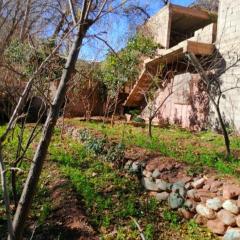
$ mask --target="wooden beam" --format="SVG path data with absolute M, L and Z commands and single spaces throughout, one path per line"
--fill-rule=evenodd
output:
M 179 47 L 179 48 L 168 53 L 167 54 L 146 63 L 146 67 L 149 68 L 147 67 L 152 67 L 153 65 L 157 66 L 156 65 L 161 63 L 166 64 L 172 63 L 172 62 L 176 61 L 176 60 L 179 56 L 180 55 L 183 53 L 183 47 Z
M 187 44 L 185 49 L 184 50 L 185 54 L 186 52 L 190 53 L 194 53 L 195 55 L 199 55 L 204 56 L 213 54 L 214 50 L 214 45 L 212 44 L 202 43 L 191 41 L 187 41 Z
M 175 13 L 184 15 L 188 16 L 192 16 L 192 17 L 201 19 L 205 20 L 209 20 L 210 19 L 210 15 L 205 11 L 199 9 L 186 7 L 176 5 L 172 4 L 171 3 L 171 8 L 173 12 L 173 14 Z

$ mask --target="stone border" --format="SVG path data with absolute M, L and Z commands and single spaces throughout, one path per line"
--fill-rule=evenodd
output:
M 166 201 L 171 209 L 176 210 L 184 219 L 194 219 L 198 224 L 206 226 L 212 232 L 222 237 L 223 240 L 240 240 L 240 185 L 234 184 L 227 181 L 220 180 L 213 176 L 209 177 L 200 175 L 197 177 L 189 177 L 184 171 L 184 164 L 179 163 L 172 159 L 165 159 L 165 161 L 160 157 L 141 156 L 144 160 L 140 161 L 136 161 L 137 157 L 132 155 L 129 159 L 134 159 L 134 161 L 128 160 L 125 164 L 124 169 L 130 172 L 141 176 L 141 182 L 145 189 L 160 202 Z M 79 129 L 69 125 L 65 126 L 66 134 L 79 141 Z M 165 177 L 170 175 L 172 181 L 167 181 Z M 174 179 L 175 175 L 179 176 Z
M 213 233 L 223 237 L 223 240 L 240 240 L 240 185 L 226 183 L 214 177 L 207 177 L 203 176 L 195 177 L 190 177 L 186 176 L 179 180 L 172 182 L 166 181 L 166 178 L 160 177 L 168 172 L 174 171 L 174 168 L 179 167 L 177 163 L 171 163 L 163 166 L 159 159 L 159 166 L 157 166 L 156 161 L 153 165 L 150 160 L 148 163 L 141 161 L 133 161 L 129 160 L 125 165 L 125 169 L 132 173 L 141 174 L 141 182 L 145 189 L 160 202 L 166 201 L 171 209 L 176 210 L 184 219 L 194 219 L 198 224 L 206 226 Z

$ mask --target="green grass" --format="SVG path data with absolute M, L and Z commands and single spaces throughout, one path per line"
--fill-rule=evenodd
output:
M 111 224 L 118 222 L 120 224 L 119 220 L 127 220 L 130 216 L 139 218 L 145 216 L 141 209 L 145 205 L 141 202 L 135 201 L 141 197 L 141 187 L 135 182 L 137 182 L 134 176 L 123 177 L 118 169 L 113 171 L 111 164 L 98 160 L 85 149 L 85 147 L 79 144 L 71 144 L 71 151 L 65 150 L 61 148 L 53 146 L 51 148 L 51 159 L 58 163 L 63 174 L 68 177 L 76 190 L 83 199 L 87 210 L 87 214 L 90 216 L 91 222 L 97 228 L 103 227 L 107 228 Z
M 132 219 L 133 217 L 139 223 L 144 233 L 147 240 L 162 239 L 194 239 L 204 240 L 216 239 L 205 229 L 201 227 L 201 234 L 197 235 L 199 238 L 192 238 L 192 233 L 188 231 L 189 223 L 181 220 L 176 213 L 171 212 L 167 217 L 166 207 L 162 205 L 153 198 L 148 196 L 144 191 L 138 179 L 133 175 L 127 173 L 121 169 L 116 169 L 114 165 L 94 155 L 82 144 L 66 138 L 62 144 L 58 144 L 57 135 L 55 139 L 51 146 L 50 151 L 51 160 L 55 161 L 58 165 L 61 171 L 70 181 L 79 196 L 83 201 L 84 206 L 90 222 L 99 233 L 102 239 L 108 240 L 113 239 L 125 240 L 128 239 L 140 239 L 140 235 L 138 230 Z M 175 216 L 176 220 L 172 219 L 172 216 Z M 164 238 L 166 233 L 168 237 Z M 178 232 L 175 231 L 178 227 Z
M 36 196 L 33 202 L 32 210 L 29 217 L 34 220 L 34 221 L 38 226 L 42 224 L 45 220 L 51 210 L 51 207 L 48 190 L 45 183 L 49 180 L 49 172 L 43 172 L 39 182 Z M 17 126 L 13 132 L 9 136 L 7 140 L 3 146 L 3 153 L 4 161 L 6 169 L 9 169 L 12 165 L 16 158 L 16 154 L 18 146 L 18 136 L 20 133 L 20 128 Z M 27 150 L 25 157 L 22 161 L 17 167 L 23 171 L 16 174 L 17 181 L 16 182 L 16 191 L 19 198 L 23 188 L 23 185 L 27 176 L 34 150 L 32 146 Z M 6 224 L 7 226 L 5 215 L 5 209 L 4 205 L 2 201 L 0 201 L 0 238 L 4 238 L 1 234 L 6 234 Z M 8 191 L 11 202 L 13 205 L 13 197 L 11 185 L 11 180 L 10 171 L 7 171 L 7 175 Z M 26 145 L 30 131 L 32 127 L 29 125 L 24 132 L 22 146 L 23 147 Z M 0 126 L 0 135 L 3 133 L 7 126 Z M 2 200 L 2 189 L 0 189 L 0 200 Z
M 59 130 L 56 130 L 53 140 L 50 147 L 49 161 L 55 161 L 62 174 L 68 178 L 71 185 L 76 191 L 82 203 L 90 222 L 95 228 L 102 239 L 111 240 L 116 239 L 121 240 L 140 239 L 139 231 L 131 218 L 137 219 L 136 220 L 142 228 L 147 240 L 164 239 L 206 240 L 215 239 L 207 230 L 198 226 L 191 222 L 184 222 L 178 219 L 176 213 L 171 212 L 167 213 L 168 210 L 154 199 L 148 196 L 143 190 L 136 176 L 131 175 L 120 169 L 116 169 L 113 164 L 97 157 L 87 150 L 85 146 L 77 142 L 67 138 L 61 141 L 59 135 Z M 191 139 L 191 135 L 188 131 L 164 130 L 162 134 L 158 136 L 156 129 L 154 139 L 150 141 L 145 134 L 145 130 L 121 125 L 112 128 L 95 124 L 89 124 L 89 127 L 94 130 L 119 139 L 123 138 L 126 145 L 136 145 L 156 151 L 161 151 L 168 155 L 178 154 L 177 149 L 180 136 L 186 139 Z M 44 224 L 45 220 L 52 211 L 49 197 L 49 193 L 46 185 L 53 177 L 49 169 L 44 169 L 41 178 L 36 196 L 32 208 L 31 219 L 38 222 L 39 225 Z M 13 160 L 17 142 L 14 135 L 13 141 L 9 141 L 6 146 L 6 153 L 9 161 Z M 26 159 L 21 167 L 26 171 L 19 179 L 19 192 L 21 191 L 23 181 L 25 178 L 31 161 Z M 173 140 L 171 145 L 159 140 L 161 136 L 165 136 L 168 131 Z M 34 153 L 33 149 L 30 149 L 28 155 L 30 160 Z M 5 219 L 0 219 L 0 224 L 2 220 L 5 224 Z M 84 127 L 88 127 L 87 123 Z
M 71 119 L 66 122 L 82 128 L 89 128 L 96 132 L 99 132 L 111 138 L 122 139 L 125 144 L 129 146 L 136 146 L 159 152 L 166 156 L 175 158 L 194 166 L 206 166 L 214 169 L 221 174 L 229 174 L 238 177 L 240 169 L 240 161 L 238 161 L 237 157 L 232 157 L 226 161 L 225 156 L 224 140 L 221 135 L 208 131 L 196 133 L 192 133 L 186 130 L 177 128 L 163 128 L 153 127 L 153 139 L 148 138 L 147 128 L 138 128 L 124 124 L 113 125 L 113 127 L 99 123 L 89 122 L 81 122 L 76 119 Z M 231 146 L 233 153 L 240 150 L 240 138 L 235 136 L 231 136 Z

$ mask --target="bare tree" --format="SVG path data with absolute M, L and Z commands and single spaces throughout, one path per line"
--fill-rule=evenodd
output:
M 141 92 L 144 97 L 145 101 L 147 105 L 148 125 L 148 134 L 151 139 L 152 137 L 152 124 L 154 119 L 158 114 L 160 110 L 167 101 L 169 98 L 173 93 L 174 75 L 173 77 L 172 75 L 170 80 L 167 72 L 165 76 L 165 77 L 160 80 L 157 73 L 157 75 L 152 75 L 152 74 L 148 72 L 148 74 L 151 79 L 152 83 L 150 87 L 147 91 L 143 90 Z M 164 89 L 164 90 L 168 89 L 168 92 L 166 96 L 162 99 L 160 103 L 157 103 L 156 100 L 157 98 L 156 93 L 158 93 L 157 89 Z
M 175 75 L 177 72 L 175 68 L 175 65 L 168 65 L 160 64 L 160 66 L 154 66 L 157 68 L 156 72 L 152 73 L 154 72 L 147 71 L 148 76 L 151 80 L 151 86 L 146 90 L 142 90 L 140 91 L 144 98 L 146 105 L 146 107 L 144 111 L 144 115 L 146 115 L 148 119 L 148 134 L 151 139 L 152 137 L 152 127 L 153 121 L 160 113 L 160 112 L 164 106 L 171 97 L 178 92 L 181 91 L 183 84 L 182 82 L 176 82 L 174 81 Z M 188 72 L 188 66 L 186 66 L 186 68 L 185 72 Z M 158 99 L 158 95 L 160 95 L 163 97 L 159 98 Z
M 222 58 L 217 51 L 210 60 L 212 64 L 209 64 L 209 58 L 207 62 L 207 69 L 206 66 L 206 61 L 197 58 L 193 53 L 188 53 L 188 57 L 191 63 L 195 68 L 200 75 L 205 85 L 205 90 L 211 102 L 214 107 L 218 117 L 219 122 L 224 138 L 226 150 L 226 157 L 229 158 L 231 154 L 230 141 L 226 123 L 223 117 L 220 105 L 222 98 L 224 98 L 224 94 L 230 91 L 235 89 L 240 88 L 240 80 L 238 77 L 235 81 L 235 84 L 228 88 L 223 88 L 221 80 L 221 76 L 227 71 L 240 62 L 240 58 L 237 54 L 234 58 L 234 62 L 226 68 L 222 65 Z
M 32 164 L 21 196 L 16 212 L 14 216 L 13 225 L 14 236 L 16 240 L 21 239 L 23 231 L 23 225 L 26 221 L 31 204 L 36 188 L 41 172 L 44 160 L 46 156 L 48 147 L 52 136 L 54 127 L 58 118 L 59 112 L 64 100 L 67 89 L 67 84 L 71 77 L 72 76 L 82 42 L 88 29 L 93 24 L 93 20 L 89 20 L 89 16 L 90 10 L 92 6 L 92 1 L 84 1 L 82 6 L 80 19 L 78 21 L 75 25 L 77 28 L 76 36 L 70 52 L 64 69 L 62 75 L 61 80 L 51 107 L 46 121 L 42 132 L 42 136 L 35 154 L 33 160 L 33 164 Z M 11 239 L 10 235 L 8 239 Z

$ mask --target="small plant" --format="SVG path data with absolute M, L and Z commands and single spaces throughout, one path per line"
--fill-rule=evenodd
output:
M 107 228 L 108 227 L 109 227 L 111 222 L 111 218 L 108 216 L 104 216 L 102 223 L 102 226 Z
M 181 220 L 180 216 L 176 213 L 170 210 L 166 209 L 165 211 L 164 209 L 163 216 L 164 220 L 169 222 L 170 223 L 172 227 L 178 227 Z
M 88 130 L 86 129 L 82 129 L 84 130 L 80 131 L 80 135 L 79 136 L 81 141 L 84 142 L 88 141 L 90 138 L 90 134 Z
M 108 150 L 106 155 L 105 158 L 107 161 L 112 162 L 119 166 L 123 166 L 124 162 L 125 149 L 125 145 L 121 143 L 117 143 L 119 144 L 112 144 Z
M 146 228 L 145 229 L 144 234 L 146 238 L 146 240 L 153 240 L 154 238 L 154 225 L 152 224 L 147 224 Z
M 118 216 L 122 218 L 126 218 L 131 216 L 136 217 L 140 215 L 140 212 L 135 201 L 135 200 L 130 197 L 130 198 L 125 200 L 123 203 L 123 207 L 117 214 Z
M 98 138 L 91 136 L 90 132 L 86 129 L 85 129 L 80 132 L 80 139 L 84 144 L 87 149 L 91 151 L 96 155 L 98 155 L 102 154 L 105 148 L 106 143 L 107 143 L 106 137 L 100 138 Z
M 106 139 L 104 138 L 90 138 L 85 144 L 86 147 L 90 150 L 96 155 L 99 155 L 103 153 L 105 145 L 106 145 Z
M 137 123 L 145 123 L 145 120 L 142 118 L 138 116 L 136 117 L 134 117 L 132 121 L 133 121 Z
M 202 173 L 203 173 L 204 169 L 203 166 L 197 165 L 193 166 L 192 166 L 188 168 L 187 172 L 188 176 L 193 177 L 194 177 Z
M 158 206 L 158 201 L 154 198 L 150 198 L 148 202 L 147 203 L 148 212 L 151 213 L 153 213 L 157 210 Z
M 129 111 L 129 115 L 130 114 L 134 117 L 138 116 L 141 112 L 140 110 L 136 109 Z
M 44 223 L 46 219 L 49 215 L 51 211 L 52 210 L 51 205 L 50 203 L 46 203 L 42 205 L 40 213 L 38 220 L 38 221 L 40 225 Z
M 188 236 L 187 240 L 209 240 L 213 239 L 213 234 L 212 234 L 206 229 L 201 228 L 193 219 L 188 222 L 187 223 L 187 228 Z
M 102 155 L 104 160 L 111 162 L 118 166 L 123 166 L 124 162 L 125 149 L 125 145 L 122 143 L 111 143 L 111 142 L 107 140 L 106 136 L 104 137 L 93 137 L 87 129 L 84 129 L 84 130 L 80 132 L 80 138 L 82 142 L 84 142 L 85 147 L 96 155 Z

